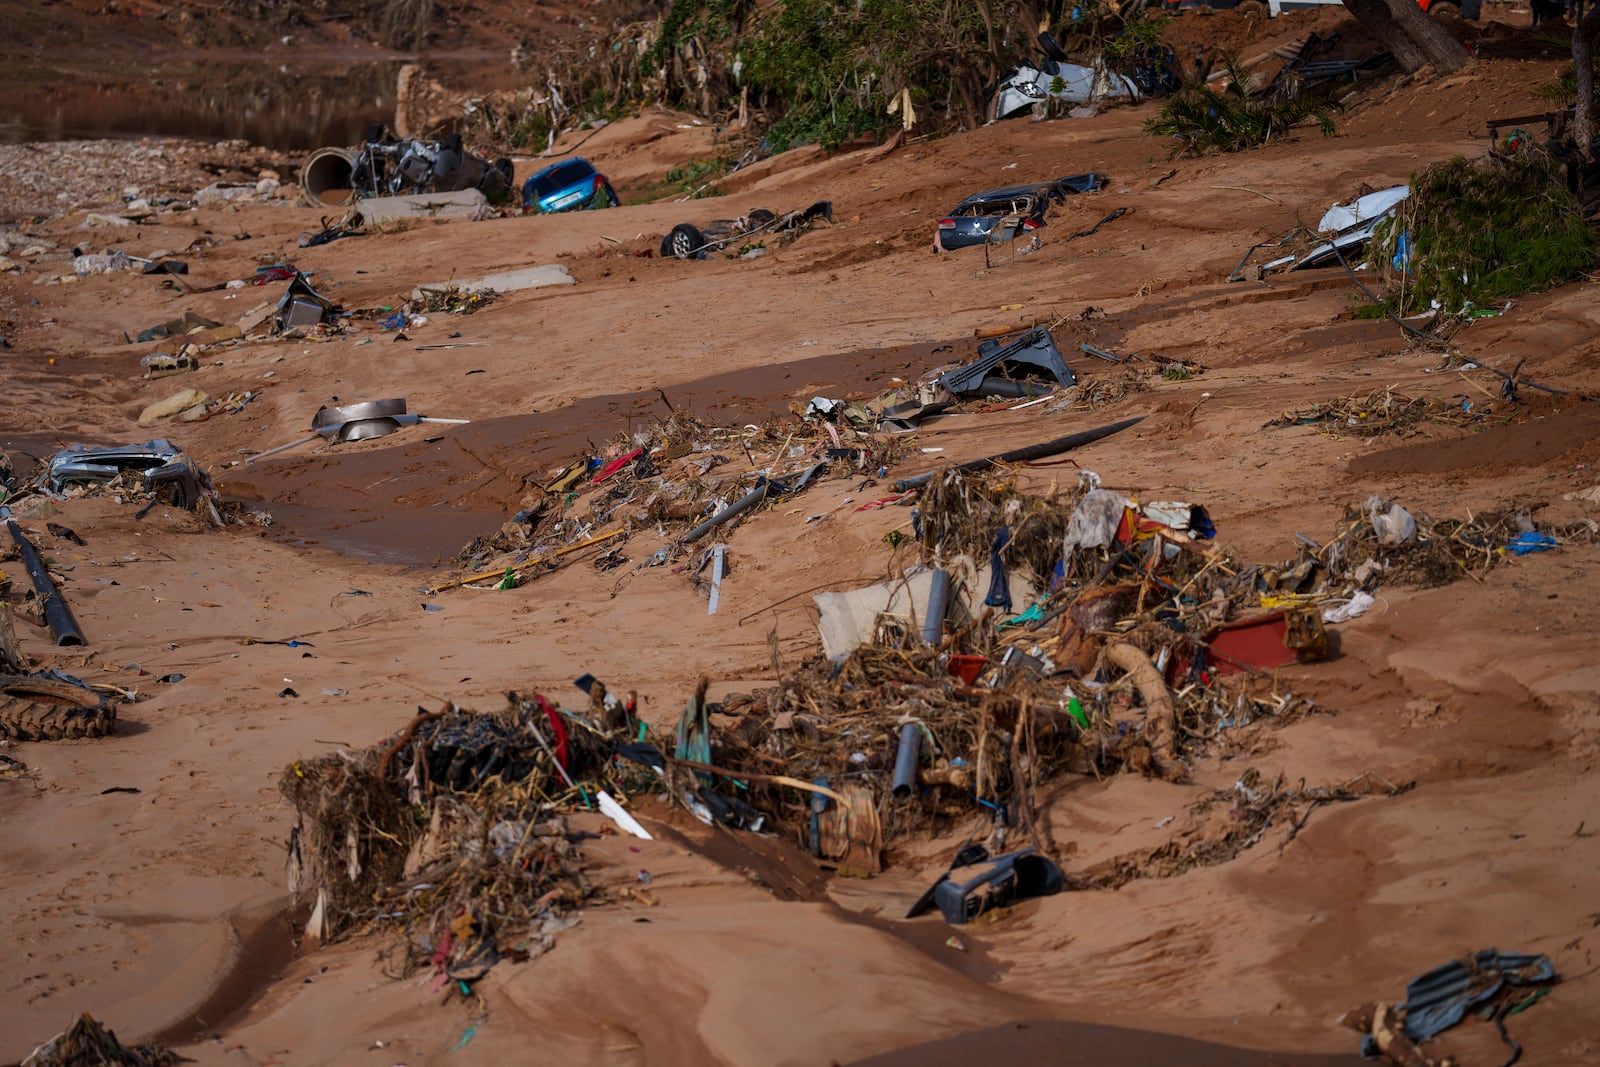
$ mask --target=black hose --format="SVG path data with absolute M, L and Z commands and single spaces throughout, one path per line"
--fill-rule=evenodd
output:
M 27 539 L 16 522 L 8 517 L 6 523 L 42 605 L 45 618 L 57 646 L 80 646 L 85 644 L 85 637 L 34 547 Z
M 1144 415 L 992 456 L 970 461 L 951 468 L 960 473 L 971 473 L 987 469 L 998 464 L 1024 462 L 1056 455 L 1108 437 L 1143 421 Z M 893 482 L 893 490 L 898 493 L 921 487 L 931 482 L 938 471 Z

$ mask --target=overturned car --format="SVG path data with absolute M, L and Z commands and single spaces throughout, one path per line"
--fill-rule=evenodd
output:
M 354 148 L 323 147 L 309 156 L 301 172 L 302 191 L 312 207 L 350 205 L 360 199 L 451 192 L 476 189 L 492 202 L 510 196 L 515 171 L 510 160 L 503 157 L 491 163 L 464 148 L 460 133 L 453 133 L 438 141 L 393 137 L 380 124 L 370 127 L 362 144 Z
M 834 221 L 831 201 L 820 201 L 803 210 L 777 215 L 770 210 L 756 209 L 736 219 L 716 220 L 699 225 L 685 223 L 677 225 L 663 237 L 659 252 L 660 256 L 681 259 L 702 259 L 735 243 L 770 234 L 778 235 L 780 244 L 793 240 L 820 219 L 830 224 Z
M 1031 112 L 1034 106 L 1052 99 L 1071 105 L 1085 104 L 1098 99 L 1125 99 L 1136 102 L 1144 98 L 1169 95 L 1180 87 L 1181 81 L 1176 72 L 1176 57 L 1170 48 L 1152 48 L 1138 58 L 1130 74 L 1118 73 L 1104 68 L 1073 63 L 1053 35 L 1043 31 L 1036 38 L 1044 59 L 1026 61 L 1006 72 L 1001 78 L 991 103 L 991 120 L 1007 119 Z

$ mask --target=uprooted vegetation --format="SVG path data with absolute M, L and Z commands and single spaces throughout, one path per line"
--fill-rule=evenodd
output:
M 1444 425 L 1464 428 L 1511 421 L 1517 415 L 1516 406 L 1492 401 L 1486 403 L 1408 394 L 1391 387 L 1337 398 L 1285 413 L 1267 423 L 1268 427 L 1312 425 L 1324 436 L 1368 438 L 1390 433 L 1405 435 L 1415 433 L 1420 425 Z
M 989 116 L 989 94 L 1008 68 L 1034 54 L 1036 34 L 1054 25 L 1075 61 L 1123 74 L 1150 65 L 1165 54 L 1157 45 L 1165 19 L 1147 17 L 1139 8 L 1121 14 L 1095 9 L 1041 20 L 1039 9 L 1014 0 L 976 6 L 913 0 L 860 4 L 829 0 L 791 0 L 764 6 L 741 0 L 676 0 L 659 20 L 630 22 L 596 45 L 550 42 L 526 63 L 536 87 L 478 102 L 466 123 L 471 136 L 518 147 L 546 142 L 564 126 L 622 114 L 646 101 L 724 120 L 753 146 L 772 151 L 813 143 L 832 148 L 863 134 L 883 138 L 899 127 L 926 132 L 980 126 Z
M 1384 305 L 1398 314 L 1414 314 L 1438 306 L 1450 312 L 1489 305 L 1576 279 L 1599 264 L 1595 231 L 1585 220 L 1581 206 L 1567 185 L 1564 169 L 1547 149 L 1525 144 L 1514 152 L 1492 152 L 1473 161 L 1460 156 L 1431 165 L 1411 177 L 1411 193 L 1390 219 L 1379 224 L 1367 256 L 1368 263 L 1386 274 L 1396 286 Z

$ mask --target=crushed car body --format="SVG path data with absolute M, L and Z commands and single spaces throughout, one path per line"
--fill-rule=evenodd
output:
M 1030 113 L 1034 107 L 1052 99 L 1071 105 L 1082 105 L 1101 99 L 1125 99 L 1136 102 L 1146 97 L 1168 95 L 1178 89 L 1180 81 L 1174 72 L 1175 58 L 1170 49 L 1156 49 L 1141 59 L 1131 75 L 1113 72 L 1100 67 L 1073 63 L 1052 34 L 1043 31 L 1036 39 L 1044 58 L 1022 62 L 1002 75 L 991 103 L 990 119 L 996 121 Z
M 803 210 L 777 215 L 769 210 L 758 209 L 736 219 L 713 221 L 699 225 L 686 223 L 677 225 L 663 237 L 659 252 L 660 256 L 681 259 L 704 259 L 736 242 L 769 234 L 777 234 L 780 244 L 787 243 L 806 231 L 819 219 L 831 224 L 833 220 L 832 201 L 819 201 Z
M 1410 196 L 1409 185 L 1400 185 L 1359 196 L 1347 204 L 1333 204 L 1320 220 L 1314 234 L 1299 226 L 1275 240 L 1261 242 L 1249 248 L 1228 278 L 1230 282 L 1260 279 L 1273 273 L 1332 266 L 1357 258 L 1373 236 L 1379 224 L 1393 216 Z M 1279 253 L 1264 261 L 1258 261 L 1264 250 Z
M 201 498 L 205 476 L 175 444 L 163 438 L 136 445 L 104 447 L 82 445 L 67 447 L 51 458 L 47 468 L 47 481 L 52 490 L 62 492 L 74 485 L 92 485 L 110 482 L 122 475 L 132 473 L 141 476 L 146 487 L 157 495 L 166 497 L 172 506 L 193 509 Z
M 1012 240 L 1045 225 L 1046 216 L 1053 203 L 1070 195 L 1095 191 L 1103 187 L 1109 179 L 1098 172 L 1063 176 L 1052 181 L 1018 185 L 986 190 L 967 197 L 936 224 L 935 249 L 940 251 Z
M 364 142 L 353 148 L 326 147 L 310 154 L 301 172 L 301 187 L 311 206 L 351 205 L 360 200 L 420 194 L 445 193 L 476 189 L 492 202 L 505 199 L 513 186 L 514 170 L 509 158 L 501 158 L 491 163 L 464 148 L 460 133 L 451 133 L 439 141 L 392 137 L 380 124 L 369 128 Z

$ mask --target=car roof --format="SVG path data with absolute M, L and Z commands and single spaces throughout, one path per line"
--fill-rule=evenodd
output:
M 586 173 L 597 173 L 597 171 L 589 161 L 582 157 L 572 157 L 574 158 L 559 161 L 543 168 L 530 177 L 536 178 L 563 168 L 567 168 L 577 165 Z
M 1043 179 L 1035 182 L 986 190 L 969 195 L 957 206 L 957 210 L 988 201 L 1014 199 L 1029 195 L 1048 195 L 1052 187 L 1061 185 L 1074 186 L 1085 183 L 1093 188 L 1104 181 L 1103 176 L 1093 173 L 1067 175 L 1051 179 Z
M 997 188 L 975 193 L 965 198 L 957 207 L 993 200 L 1015 199 L 1022 196 L 1039 194 L 1053 182 L 1047 180 L 1035 183 Z

